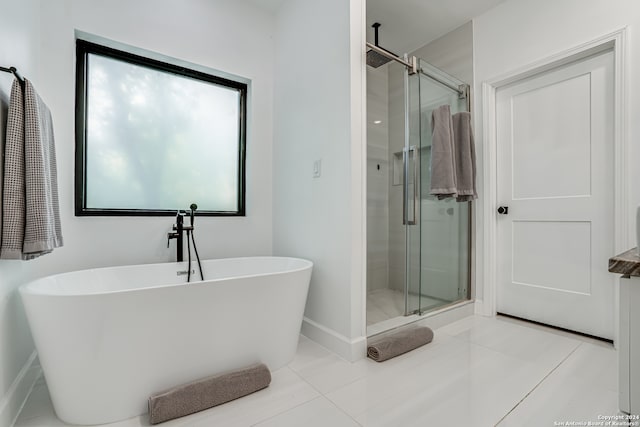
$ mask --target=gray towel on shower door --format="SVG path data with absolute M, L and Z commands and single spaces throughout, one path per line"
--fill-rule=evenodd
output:
M 456 170 L 454 149 L 453 142 L 453 124 L 449 105 L 443 105 L 432 111 L 432 135 L 431 158 L 431 175 L 430 194 L 435 196 L 439 199 L 456 196 Z
M 55 248 L 63 245 L 59 210 L 55 148 L 52 119 L 50 111 L 37 93 L 29 80 L 25 79 L 24 90 L 16 79 L 13 83 L 10 100 L 5 148 L 3 189 L 2 242 L 0 248 L 0 258 L 29 260 L 51 252 Z
M 471 127 L 470 112 L 461 112 L 452 115 L 454 149 L 455 153 L 456 177 L 456 199 L 459 203 L 473 200 L 477 198 L 476 185 L 476 163 L 474 139 Z

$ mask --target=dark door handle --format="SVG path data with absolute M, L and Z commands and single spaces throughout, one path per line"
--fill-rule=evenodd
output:
M 499 208 L 498 206 L 497 212 L 502 215 L 507 215 L 508 213 L 508 209 L 510 209 L 506 206 L 500 206 Z

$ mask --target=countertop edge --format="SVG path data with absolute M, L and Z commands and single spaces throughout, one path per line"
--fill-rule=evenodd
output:
M 621 274 L 625 276 L 640 276 L 640 257 L 637 248 L 633 248 L 609 259 L 608 272 Z

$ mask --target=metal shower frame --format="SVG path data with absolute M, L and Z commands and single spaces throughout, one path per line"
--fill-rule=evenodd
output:
M 413 75 L 419 73 L 421 73 L 443 85 L 458 93 L 459 99 L 467 99 L 469 104 L 469 84 L 462 84 L 458 86 L 455 86 L 427 72 L 418 66 L 418 60 L 416 56 L 411 56 L 405 55 L 404 59 L 392 54 L 386 50 L 369 42 L 366 42 L 366 46 L 372 50 L 386 57 L 399 63 L 407 68 L 409 75 Z

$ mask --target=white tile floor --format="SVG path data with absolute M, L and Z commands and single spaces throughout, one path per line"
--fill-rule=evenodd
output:
M 296 357 L 288 366 L 273 373 L 272 383 L 267 389 L 215 408 L 162 424 L 166 427 L 207 426 L 332 427 L 371 426 L 394 427 L 417 426 L 553 426 L 555 421 L 597 421 L 599 415 L 617 415 L 617 360 L 615 350 L 608 344 L 502 317 L 492 318 L 472 316 L 436 330 L 433 343 L 380 364 L 367 359 L 352 364 L 343 360 L 305 337 L 301 337 Z M 15 426 L 21 427 L 66 426 L 55 417 L 44 381 L 39 381 Z M 149 425 L 145 415 L 109 425 L 109 427 L 136 427 Z
M 404 293 L 390 289 L 380 289 L 367 292 L 367 301 L 366 305 L 367 309 L 367 325 L 375 324 L 395 317 L 404 315 Z
M 391 289 L 379 289 L 367 292 L 367 325 L 379 323 L 396 317 L 403 316 L 405 311 L 405 301 L 404 292 Z M 419 302 L 417 295 L 409 295 L 410 301 L 408 306 L 417 308 L 420 303 L 424 311 L 432 307 L 442 306 L 448 304 L 446 302 L 423 296 Z

